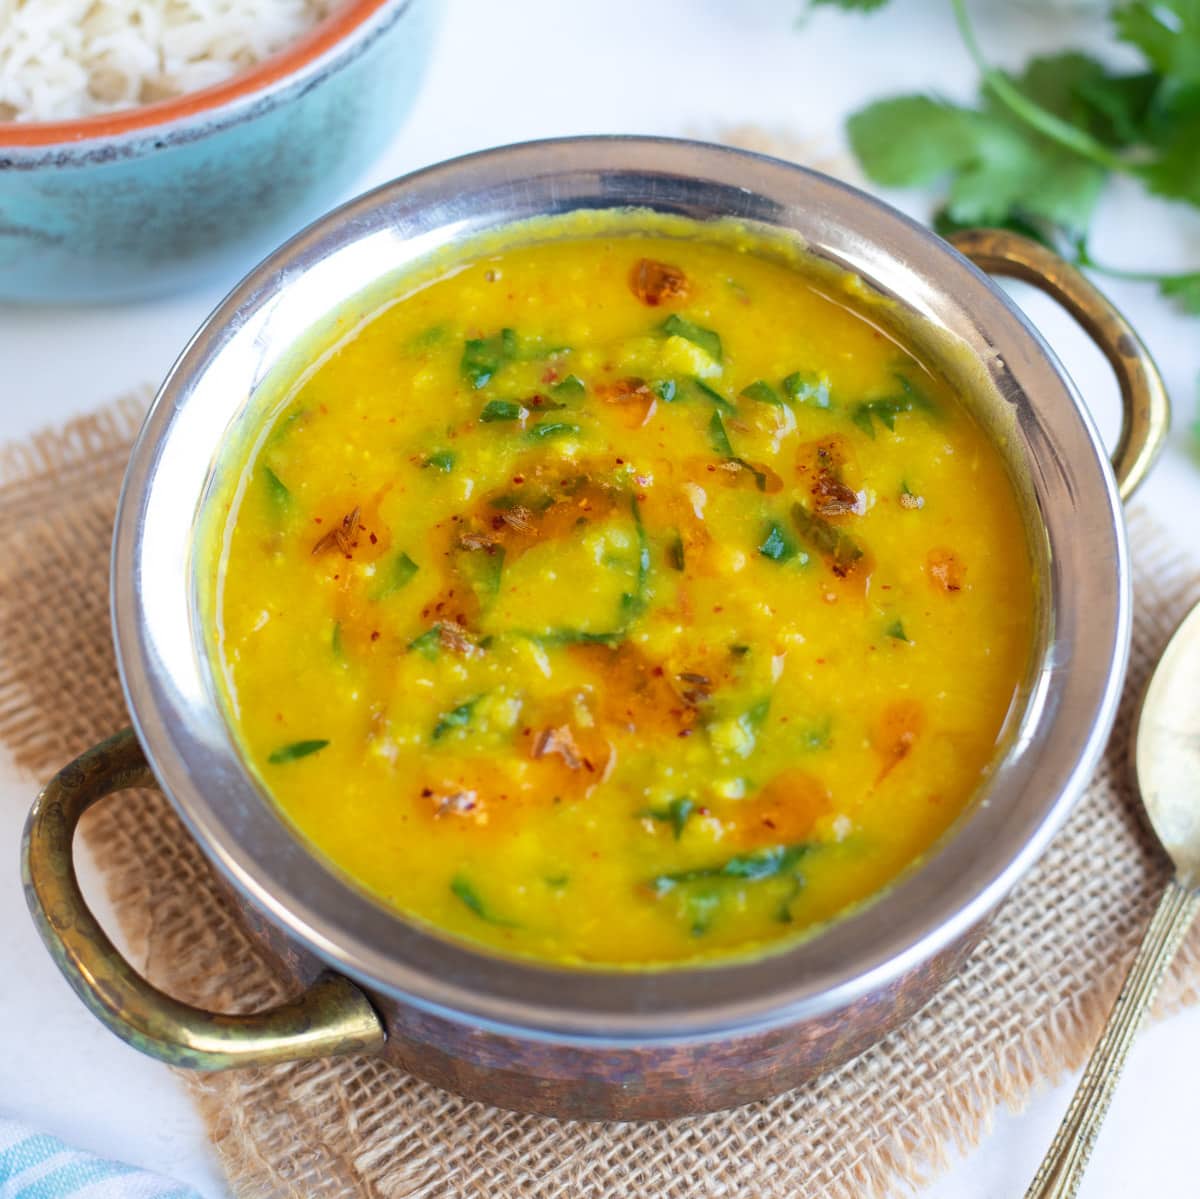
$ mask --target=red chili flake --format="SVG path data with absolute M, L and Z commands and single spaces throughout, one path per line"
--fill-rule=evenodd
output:
M 525 483 L 525 477 L 520 474 L 512 476 L 513 483 L 519 485 Z
M 377 544 L 377 536 L 372 532 L 369 536 L 370 543 L 373 545 Z
M 323 523 L 323 518 L 319 517 L 314 517 L 314 523 L 321 524 Z
M 373 642 L 378 640 L 381 634 L 377 631 L 372 631 L 369 639 Z

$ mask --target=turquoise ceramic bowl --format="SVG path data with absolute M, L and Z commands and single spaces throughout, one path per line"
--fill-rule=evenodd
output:
M 280 240 L 335 203 L 394 135 L 415 97 L 430 50 L 438 0 L 353 0 L 288 49 L 224 84 L 164 102 L 67 123 L 0 123 L 0 300 L 63 301 L 122 299 L 162 293 L 207 281 L 232 280 Z

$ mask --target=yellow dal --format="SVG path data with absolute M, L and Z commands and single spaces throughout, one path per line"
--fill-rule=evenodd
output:
M 632 234 L 558 239 L 469 258 L 380 311 L 298 379 L 213 508 L 222 552 L 212 579 L 213 651 L 237 736 L 266 789 L 313 847 L 381 900 L 437 928 L 511 952 L 562 962 L 635 965 L 745 952 L 803 933 L 878 890 L 921 855 L 955 818 L 984 778 L 1027 663 L 1034 603 L 1031 559 L 1013 490 L 998 453 L 945 386 L 850 305 L 855 293 L 734 245 Z

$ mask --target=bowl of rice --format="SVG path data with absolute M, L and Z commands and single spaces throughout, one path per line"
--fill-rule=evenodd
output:
M 0 300 L 59 301 L 126 299 L 159 294 L 208 281 L 231 281 L 270 247 L 339 200 L 396 132 L 414 100 L 430 50 L 438 0 L 0 0 Z

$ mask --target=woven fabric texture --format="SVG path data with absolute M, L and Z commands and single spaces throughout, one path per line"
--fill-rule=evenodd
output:
M 1131 714 L 1150 670 L 1176 623 L 1200 594 L 1200 572 L 1169 550 L 1148 520 L 1135 513 L 1131 520 L 1136 596 L 1133 655 L 1125 699 L 1104 764 L 1065 828 L 999 914 L 965 970 L 909 1024 L 848 1065 L 791 1094 L 735 1111 L 677 1122 L 634 1125 L 569 1124 L 507 1113 L 447 1095 L 375 1060 L 322 1062 L 187 1078 L 237 1196 L 249 1199 L 595 1199 L 634 1195 L 648 1199 L 852 1199 L 908 1193 L 946 1160 L 948 1148 L 976 1142 L 998 1105 L 1022 1106 L 1034 1088 L 1084 1060 L 1168 871 L 1139 821 L 1126 761 Z M 132 400 L 0 453 L 0 735 L 22 767 L 39 780 L 127 721 L 113 659 L 107 609 L 108 552 L 115 496 L 142 405 Z M 90 812 L 83 832 L 104 873 L 134 961 L 157 985 L 191 1002 L 228 1010 L 251 1010 L 283 997 L 283 988 L 224 906 L 205 861 L 165 799 L 155 793 L 129 793 Z M 1163 1001 L 1167 1007 L 1198 999 L 1200 937 L 1191 938 L 1168 982 Z

